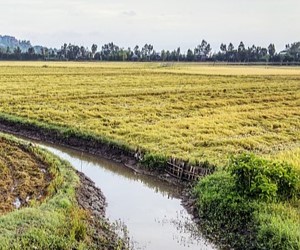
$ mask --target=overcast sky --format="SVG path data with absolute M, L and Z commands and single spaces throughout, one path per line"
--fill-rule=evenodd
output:
M 0 0 L 0 35 L 6 34 L 15 36 L 19 39 L 31 40 L 32 44 L 53 47 L 59 47 L 65 42 L 69 42 L 90 47 L 93 42 L 99 45 L 112 41 L 122 47 L 133 47 L 137 44 L 142 45 L 149 43 L 153 44 L 155 49 L 159 50 L 163 48 L 174 49 L 180 46 L 184 50 L 195 47 L 202 39 L 206 39 L 212 46 L 214 50 L 218 50 L 221 42 L 233 42 L 236 47 L 240 41 L 244 41 L 245 45 L 249 46 L 253 44 L 266 46 L 271 42 L 275 43 L 277 50 L 283 49 L 285 44 L 300 40 L 300 0 L 186 0 L 182 1 L 174 0 L 153 0 L 149 1 L 135 0 L 8 0 Z

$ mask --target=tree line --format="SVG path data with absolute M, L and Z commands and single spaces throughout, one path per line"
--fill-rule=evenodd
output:
M 25 52 L 18 47 L 13 48 L 0 49 L 0 60 L 38 60 L 81 61 L 95 60 L 100 61 L 156 61 L 169 62 L 173 61 L 188 62 L 208 61 L 211 62 L 237 62 L 241 63 L 260 62 L 300 62 L 300 42 L 298 42 L 286 45 L 285 50 L 277 52 L 274 44 L 271 43 L 267 48 L 254 45 L 246 47 L 242 41 L 235 47 L 232 43 L 226 44 L 221 44 L 218 52 L 212 53 L 211 45 L 207 41 L 203 40 L 200 44 L 193 49 L 189 49 L 185 52 L 181 51 L 180 47 L 173 50 L 164 50 L 158 51 L 154 49 L 153 45 L 147 44 L 141 47 L 137 45 L 133 48 L 126 48 L 120 47 L 112 42 L 105 44 L 99 48 L 95 43 L 89 48 L 72 44 L 65 43 L 59 49 L 55 49 L 43 47 L 31 47 Z

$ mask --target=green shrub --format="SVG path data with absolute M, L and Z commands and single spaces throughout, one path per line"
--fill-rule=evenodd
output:
M 142 162 L 143 166 L 149 170 L 154 171 L 162 171 L 166 168 L 167 164 L 167 158 L 164 156 L 158 155 L 156 154 L 146 153 L 143 158 Z
M 276 162 L 270 161 L 256 157 L 252 154 L 242 154 L 244 155 L 230 158 L 229 170 L 234 179 L 237 192 L 250 198 L 266 200 L 284 200 L 293 199 L 299 196 L 299 183 L 300 179 L 298 174 L 292 166 L 286 163 Z
M 287 250 L 296 250 L 300 249 L 300 219 L 299 215 L 300 201 L 298 198 L 299 194 L 299 175 L 293 167 L 285 163 L 274 162 L 261 159 L 253 155 L 244 155 L 232 157 L 230 161 L 229 167 L 222 172 L 217 172 L 200 180 L 194 189 L 197 200 L 197 207 L 203 232 L 211 238 L 223 249 L 230 249 Z
M 255 228 L 253 222 L 254 211 L 256 210 L 257 203 L 248 200 L 236 193 L 233 178 L 228 172 L 217 172 L 214 174 L 206 177 L 201 180 L 194 189 L 194 192 L 197 198 L 197 205 L 201 222 L 201 227 L 203 231 L 208 237 L 212 237 L 220 245 L 224 247 L 229 245 L 236 249 L 255 249 Z

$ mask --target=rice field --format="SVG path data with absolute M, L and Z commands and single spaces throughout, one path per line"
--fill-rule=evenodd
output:
M 140 147 L 150 152 L 192 160 L 207 160 L 216 164 L 225 164 L 228 155 L 249 151 L 262 155 L 274 155 L 299 148 L 300 144 L 300 68 L 294 67 L 231 66 L 188 64 L 130 63 L 75 63 L 21 62 L 0 62 L 0 113 L 10 114 L 46 123 L 75 128 L 86 133 L 103 136 L 108 139 L 128 145 L 133 148 Z

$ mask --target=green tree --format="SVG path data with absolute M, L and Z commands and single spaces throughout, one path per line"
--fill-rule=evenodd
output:
M 141 56 L 141 50 L 140 52 L 139 47 L 137 44 L 134 48 L 134 55 L 139 59 Z
M 123 47 L 121 50 L 120 48 L 119 55 L 119 60 L 124 61 L 128 60 L 127 59 L 127 54 L 125 49 L 124 51 Z
M 207 59 L 207 56 L 208 58 L 210 51 L 211 53 L 211 47 L 209 43 L 207 41 L 203 40 L 202 40 L 201 44 L 197 46 L 194 50 L 194 55 L 197 60 L 203 60 Z
M 271 58 L 275 55 L 276 52 L 275 45 L 271 43 L 268 47 L 268 52 Z
M 97 46 L 98 45 L 94 44 L 91 46 L 92 58 L 96 57 L 95 56 L 95 54 L 97 50 Z
M 35 53 L 35 51 L 33 47 L 29 47 L 31 48 L 28 48 L 28 54 L 30 55 L 34 55 Z
M 22 51 L 21 50 L 19 46 L 15 48 L 14 51 L 14 52 L 16 59 L 20 60 L 21 58 Z
M 83 47 L 85 46 L 81 46 L 80 49 L 80 53 L 82 58 L 85 59 L 87 58 L 87 50 Z
M 181 52 L 180 54 L 181 50 L 180 47 L 178 47 L 176 53 L 177 60 L 179 63 Z
M 188 61 L 194 61 L 194 55 L 192 50 L 190 49 L 188 49 L 186 59 Z
M 234 61 L 235 59 L 235 52 L 236 52 L 233 44 L 231 43 L 229 43 L 226 55 L 228 61 Z
M 238 47 L 238 53 L 239 61 L 245 61 L 246 57 L 246 51 L 244 43 L 241 41 Z
M 65 58 L 67 58 L 67 50 L 68 46 L 65 42 L 62 48 L 62 53 Z
M 288 46 L 288 56 L 290 56 L 291 57 L 293 61 L 300 61 L 300 42 L 295 42 Z

